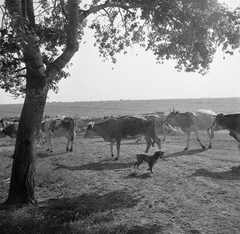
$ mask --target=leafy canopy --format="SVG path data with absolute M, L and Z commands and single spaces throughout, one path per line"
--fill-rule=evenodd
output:
M 100 54 L 104 59 L 110 59 L 114 64 L 116 61 L 116 54 L 122 52 L 127 54 L 127 48 L 136 44 L 141 46 L 146 50 L 151 50 L 154 54 L 158 63 L 162 63 L 167 59 L 175 59 L 177 63 L 176 67 L 179 71 L 183 69 L 188 72 L 199 72 L 204 75 L 209 69 L 209 66 L 213 59 L 214 54 L 218 46 L 222 45 L 222 49 L 227 53 L 233 54 L 234 50 L 240 46 L 240 7 L 232 11 L 225 5 L 221 5 L 215 0 L 91 0 L 79 1 L 79 17 L 78 42 L 81 44 L 85 28 L 88 27 L 94 30 L 95 44 L 98 48 Z M 41 50 L 43 61 L 46 67 L 50 65 L 61 53 L 65 49 L 67 37 L 67 25 L 70 12 L 68 10 L 67 1 L 61 0 L 41 0 L 35 2 L 35 30 Z M 26 66 L 22 51 L 22 38 L 19 38 L 14 28 L 11 18 L 6 10 L 5 5 L 0 7 L 2 18 L 0 32 L 0 87 L 15 96 L 23 95 L 25 91 L 25 86 Z M 61 78 L 65 78 L 69 76 L 67 72 L 62 70 L 52 82 L 50 88 L 56 92 L 58 91 L 57 83 Z M 26 16 L 26 21 L 30 20 Z

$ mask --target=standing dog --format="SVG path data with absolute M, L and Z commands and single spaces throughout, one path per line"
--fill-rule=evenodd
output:
M 163 154 L 164 156 L 164 152 L 162 151 L 156 151 L 152 156 L 148 156 L 148 155 L 144 153 L 142 154 L 137 154 L 137 161 L 134 165 L 134 169 L 137 164 L 137 167 L 140 171 L 139 166 L 143 163 L 141 162 L 146 161 L 149 165 L 148 171 L 149 169 L 153 174 L 152 170 L 153 166 L 159 158 L 160 157 L 161 159 Z

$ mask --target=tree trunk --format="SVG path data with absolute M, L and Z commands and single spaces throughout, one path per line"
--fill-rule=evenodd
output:
M 22 11 L 27 5 L 28 19 L 32 25 L 26 25 L 17 31 L 19 38 L 23 38 L 21 45 L 23 49 L 24 61 L 26 65 L 26 95 L 20 119 L 15 147 L 10 186 L 8 197 L 5 203 L 7 205 L 30 203 L 35 204 L 36 202 L 34 191 L 35 163 L 36 157 L 36 142 L 40 124 L 44 111 L 49 85 L 55 78 L 58 72 L 62 70 L 71 59 L 78 49 L 78 31 L 79 23 L 78 0 L 73 0 L 69 1 L 69 22 L 67 34 L 67 43 L 66 48 L 62 54 L 45 69 L 37 38 L 34 27 L 35 26 L 33 4 L 29 1 L 14 1 L 8 0 L 6 2 L 9 13 L 16 18 L 14 22 L 20 19 L 17 16 L 25 16 Z M 21 21 L 21 24 L 14 25 L 17 27 L 26 23 L 25 21 Z
M 46 101 L 48 89 L 45 86 L 40 89 L 29 88 L 27 87 L 26 95 L 20 119 L 16 142 L 14 154 L 9 192 L 8 197 L 5 203 L 7 205 L 20 204 L 35 204 L 36 202 L 34 191 L 35 166 L 36 154 L 36 142 L 39 129 L 39 125 L 42 119 Z M 37 78 L 39 81 L 39 77 L 32 77 L 33 82 Z

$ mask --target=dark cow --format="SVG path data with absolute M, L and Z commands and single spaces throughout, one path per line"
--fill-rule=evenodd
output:
M 204 151 L 205 147 L 201 142 L 199 138 L 199 134 L 197 124 L 196 115 L 192 112 L 178 113 L 180 112 L 176 111 L 172 110 L 164 120 L 165 124 L 169 124 L 173 126 L 179 126 L 187 135 L 187 144 L 184 150 L 188 150 L 189 146 L 189 141 L 191 132 L 195 132 L 197 140 L 201 146 Z
M 213 130 L 216 131 L 223 130 L 225 129 L 230 131 L 229 135 L 233 137 L 240 143 L 240 113 L 235 113 L 237 114 L 228 114 L 226 115 L 222 114 L 218 114 L 215 119 L 213 126 Z
M 18 127 L 18 123 L 16 122 L 17 123 L 13 123 L 3 128 L 3 129 L 0 133 L 0 138 L 4 138 L 4 137 L 8 136 L 12 138 L 16 138 Z
M 223 130 L 225 129 L 230 131 L 229 135 L 236 139 L 240 144 L 240 113 L 232 114 L 227 114 L 225 115 L 221 113 L 217 115 L 214 122 L 213 129 L 215 131 Z
M 3 119 L 1 117 L 0 119 L 0 128 L 3 129 L 4 127 Z
M 117 149 L 117 157 L 114 159 L 117 160 L 120 154 L 120 149 L 121 139 L 129 136 L 144 135 L 146 140 L 147 145 L 145 151 L 146 154 L 151 146 L 153 140 L 155 142 L 160 150 L 161 148 L 161 140 L 157 137 L 156 133 L 156 129 L 155 119 L 148 120 L 145 118 L 141 118 L 129 116 L 122 116 L 124 117 L 111 118 L 101 123 L 93 123 L 88 125 L 86 133 L 85 132 L 84 138 L 87 138 L 91 136 L 92 132 L 97 132 L 105 141 L 110 142 L 111 152 L 112 157 L 114 156 L 113 151 L 113 145 L 116 141 Z
M 223 130 L 227 130 L 229 131 L 229 135 L 233 137 L 235 140 L 239 142 L 237 147 L 240 153 L 240 113 L 230 114 L 223 114 L 221 113 L 216 116 L 213 126 L 213 130 L 216 131 Z M 239 167 L 240 169 L 240 164 Z
M 73 149 L 73 143 L 75 136 L 75 128 L 74 119 L 71 117 L 62 117 L 58 118 L 53 118 L 47 119 L 42 121 L 40 127 L 40 131 L 46 136 L 48 145 L 48 149 L 51 153 L 53 151 L 52 140 L 52 138 L 57 137 L 66 137 L 67 139 L 66 151 L 72 151 Z M 70 143 L 70 148 L 69 146 Z

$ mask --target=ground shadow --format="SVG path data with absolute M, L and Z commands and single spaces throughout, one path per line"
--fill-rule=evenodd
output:
M 153 175 L 149 172 L 150 173 L 139 174 L 135 172 L 131 173 L 127 176 L 123 178 L 127 179 L 131 179 L 135 178 L 140 179 L 145 179 L 153 177 L 150 175 Z
M 65 152 L 51 152 L 51 153 L 48 151 L 40 151 L 42 152 L 37 152 L 37 157 L 40 158 L 45 158 L 54 156 L 67 154 L 69 152 L 63 151 Z
M 105 194 L 100 194 L 95 192 L 93 193 L 81 194 L 83 195 L 73 197 L 56 199 L 52 199 L 47 202 L 46 207 L 49 211 L 48 213 L 58 217 L 56 219 L 64 219 L 60 213 L 67 213 L 73 211 L 77 211 L 79 216 L 81 215 L 86 216 L 96 212 L 104 212 L 109 210 L 131 208 L 135 206 L 140 202 L 140 198 L 133 197 L 128 191 L 124 190 L 118 190 L 116 191 L 112 191 Z M 61 220 L 64 221 L 69 221 L 67 220 Z M 59 210 L 59 212 L 55 211 Z
M 133 196 L 126 190 L 116 190 L 104 194 L 101 192 L 87 193 L 77 196 L 64 198 L 52 199 L 45 201 L 39 202 L 35 209 L 26 209 L 20 213 L 25 216 L 22 218 L 16 215 L 15 216 L 8 212 L 0 212 L 0 230 L 5 230 L 6 232 L 1 233 L 42 233 L 46 234 L 55 233 L 85 233 L 85 229 L 91 228 L 93 232 L 86 232 L 87 233 L 94 233 L 96 226 L 93 224 L 112 223 L 112 227 L 117 231 L 112 233 L 119 233 L 118 230 L 122 228 L 117 225 L 114 225 L 114 210 L 133 208 L 141 201 L 141 198 Z M 78 222 L 78 220 L 83 223 L 83 225 L 79 225 L 77 230 L 71 230 L 71 228 L 78 225 L 70 225 L 75 221 Z M 93 225 L 89 227 L 89 221 Z M 102 228 L 107 228 L 104 224 Z M 86 224 L 84 225 L 84 220 L 86 220 Z M 139 228 L 131 227 L 130 228 L 138 229 Z M 3 210 L 8 209 L 6 206 Z M 100 232 L 103 233 L 111 233 L 109 232 Z
M 103 233 L 110 234 L 115 233 L 134 234 L 157 234 L 155 233 L 161 234 L 165 234 L 166 232 L 166 227 L 163 226 L 165 225 L 159 225 L 155 224 L 151 225 L 150 224 L 146 224 L 144 225 L 136 225 L 128 227 L 130 226 L 128 225 L 117 225 L 112 228 L 110 229 L 112 230 L 104 230 L 105 227 L 98 229 L 97 233 Z
M 119 145 L 135 145 L 146 144 L 146 142 L 141 142 L 131 141 L 125 140 L 120 142 L 122 143 Z M 111 143 L 101 140 L 97 140 L 99 141 L 94 141 L 94 143 L 101 143 L 106 142 L 106 144 L 110 144 Z M 116 141 L 114 144 L 115 148 L 116 146 Z
M 168 158 L 177 157 L 183 156 L 192 155 L 203 152 L 203 150 L 201 149 L 196 149 L 192 150 L 184 150 L 179 152 L 171 153 L 167 155 L 164 156 L 164 159 Z
M 197 177 L 210 177 L 215 179 L 226 180 L 240 180 L 240 168 L 238 167 L 232 167 L 229 171 L 221 172 L 212 172 L 205 169 L 198 169 L 190 176 Z
M 108 161 L 106 162 L 102 161 L 104 162 L 91 163 L 78 166 L 68 166 L 61 164 L 53 164 L 57 167 L 53 170 L 63 169 L 70 170 L 70 171 L 87 170 L 99 171 L 104 170 L 111 170 L 128 168 L 132 167 L 134 164 L 134 162 L 124 163 L 118 163 L 114 161 Z

